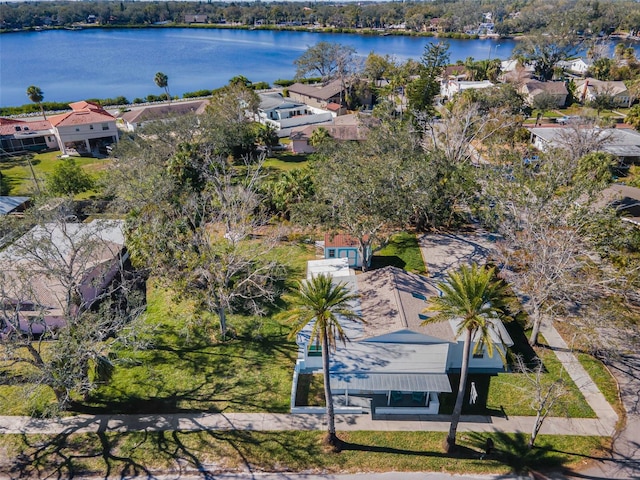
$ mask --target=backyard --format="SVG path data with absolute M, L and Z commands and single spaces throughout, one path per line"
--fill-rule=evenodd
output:
M 31 159 L 31 166 L 29 164 L 29 157 L 24 156 L 10 157 L 0 159 L 0 194 L 16 196 L 30 196 L 38 193 L 38 186 L 43 189 L 46 176 L 52 173 L 58 159 L 59 151 L 34 154 Z M 108 160 L 82 157 L 74 157 L 75 162 L 82 167 L 85 171 L 93 176 L 98 177 L 108 164 Z M 86 198 L 94 192 L 87 192 L 78 198 Z M 35 174 L 35 182 L 31 168 Z

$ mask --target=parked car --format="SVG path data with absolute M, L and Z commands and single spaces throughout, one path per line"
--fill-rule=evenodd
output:
M 556 123 L 560 124 L 565 125 L 574 121 L 575 121 L 581 117 L 574 115 L 571 116 L 564 116 L 556 119 Z

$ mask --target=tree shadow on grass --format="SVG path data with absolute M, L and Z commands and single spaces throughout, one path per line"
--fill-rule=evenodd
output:
M 455 452 L 449 454 L 442 452 L 434 451 L 414 450 L 400 449 L 386 446 L 366 445 L 340 441 L 340 447 L 342 451 L 362 451 L 376 453 L 383 453 L 401 455 L 444 458 L 459 459 L 477 459 L 479 455 L 478 451 L 462 445 L 457 445 Z

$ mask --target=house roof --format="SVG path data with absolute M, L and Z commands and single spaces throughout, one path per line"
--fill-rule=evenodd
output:
M 589 77 L 583 80 L 576 81 L 576 88 L 582 93 L 583 97 L 587 91 L 591 92 L 593 95 L 597 95 L 601 93 L 606 93 L 614 96 L 619 95 L 627 94 L 628 90 L 623 81 L 602 81 Z
M 24 205 L 31 200 L 29 197 L 11 196 L 0 196 L 0 215 L 5 215 L 10 213 Z
M 328 101 L 341 93 L 342 89 L 342 82 L 339 80 L 334 80 L 325 85 L 326 84 L 315 84 L 311 85 L 299 83 L 296 83 L 288 87 L 288 91 L 291 92 L 303 95 L 320 100 Z
M 440 341 L 455 341 L 454 335 L 448 324 L 439 325 L 435 324 L 425 328 L 421 323 L 428 318 L 423 312 L 428 305 L 427 300 L 432 297 L 439 296 L 439 292 L 428 278 L 408 272 L 396 267 L 390 266 L 363 273 L 357 277 L 357 285 L 360 296 L 360 304 L 363 317 L 367 322 L 363 327 L 362 339 L 381 338 L 385 335 L 395 332 L 406 330 L 417 332 Z
M 616 128 L 612 129 L 603 129 L 594 131 L 600 135 L 607 135 L 607 139 L 601 150 L 620 157 L 640 157 L 640 134 L 634 130 L 626 128 Z M 546 127 L 542 128 L 531 128 L 530 131 L 550 146 L 568 148 L 567 142 L 572 140 L 567 138 L 566 133 L 568 127 Z
M 72 111 L 57 115 L 50 116 L 49 120 L 54 127 L 81 125 L 115 120 L 116 119 L 99 105 L 92 102 L 81 101 L 68 104 L 72 109 Z
M 358 372 L 357 374 L 349 372 L 350 373 L 332 373 L 330 377 L 331 388 L 336 391 L 342 390 L 349 391 L 362 390 L 371 391 L 432 392 L 452 392 L 447 373 L 420 373 L 386 374 L 366 372 Z
M 280 108 L 293 108 L 299 106 L 303 106 L 306 104 L 299 102 L 295 101 L 289 98 L 285 98 L 281 93 L 277 92 L 270 92 L 266 93 L 259 93 L 260 102 L 259 109 L 265 111 L 273 110 Z
M 325 247 L 358 247 L 359 243 L 358 239 L 347 234 L 337 234 L 333 235 L 329 233 L 325 233 L 324 243 Z
M 552 81 L 547 82 L 543 82 L 536 80 L 529 80 L 524 83 L 523 87 L 530 95 L 534 96 L 538 95 L 542 93 L 546 93 L 552 95 L 567 95 L 568 91 L 564 82 Z
M 22 134 L 30 132 L 32 133 L 50 130 L 52 127 L 50 121 L 46 120 L 26 121 L 14 119 L 0 118 L 0 135 L 9 135 Z M 18 131 L 16 127 L 20 127 Z
M 30 301 L 46 308 L 48 317 L 53 318 L 60 317 L 65 300 L 66 289 L 59 279 L 51 275 L 51 266 L 42 264 L 37 258 L 50 258 L 46 262 L 62 268 L 72 267 L 71 275 L 79 280 L 93 271 L 93 281 L 97 273 L 95 268 L 118 256 L 124 246 L 123 221 L 107 220 L 94 220 L 88 223 L 44 224 L 33 228 L 0 253 L 0 269 L 3 273 L 6 287 L 2 292 L 4 296 L 22 301 Z M 90 295 L 95 286 L 91 280 L 86 284 L 82 293 Z M 34 246 L 43 239 L 41 246 Z
M 135 108 L 124 113 L 118 117 L 130 123 L 139 123 L 164 119 L 171 116 L 177 116 L 192 113 L 199 114 L 203 113 L 209 102 L 208 100 L 195 100 L 197 101 L 180 102 L 176 102 L 169 104 L 153 105 L 140 108 Z

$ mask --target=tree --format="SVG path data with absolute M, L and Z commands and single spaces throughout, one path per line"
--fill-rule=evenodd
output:
M 635 129 L 640 131 L 640 104 L 632 106 L 628 112 L 625 118 L 625 122 L 633 126 Z
M 546 92 L 542 92 L 534 97 L 532 107 L 540 112 L 542 117 L 547 112 L 551 110 L 556 109 L 558 105 L 556 98 L 551 94 Z
M 369 268 L 373 253 L 373 244 L 384 245 L 392 233 L 407 225 L 416 211 L 423 206 L 421 192 L 428 189 L 423 182 L 424 157 L 416 138 L 402 123 L 392 121 L 370 129 L 366 140 L 362 142 L 342 142 L 318 157 L 313 166 L 315 198 L 295 209 L 293 218 L 299 222 L 322 224 L 329 230 L 345 232 L 358 240 L 360 254 L 363 261 L 363 270 Z
M 331 139 L 331 135 L 327 129 L 323 127 L 318 127 L 314 129 L 310 137 L 309 142 L 310 145 L 316 148 L 320 147 L 323 143 L 330 139 Z
M 353 47 L 347 46 L 341 44 L 321 41 L 315 45 L 308 47 L 306 51 L 293 62 L 297 69 L 296 74 L 296 78 L 304 78 L 311 73 L 321 77 L 323 81 L 344 77 L 354 65 L 355 61 L 354 57 L 356 52 Z
M 47 190 L 53 195 L 64 196 L 73 196 L 80 193 L 85 192 L 94 188 L 94 182 L 90 175 L 85 172 L 80 165 L 76 164 L 75 160 L 71 158 L 62 159 L 54 166 L 53 171 L 46 179 Z
M 565 35 L 558 34 L 556 35 L 531 35 L 514 49 L 514 55 L 522 59 L 524 63 L 533 65 L 535 74 L 543 81 L 551 80 L 554 73 L 554 69 L 559 62 L 568 58 L 575 52 L 579 42 L 576 36 L 571 34 Z
M 448 50 L 449 46 L 445 43 L 440 42 L 438 43 L 430 43 L 425 46 L 421 61 L 419 77 L 408 85 L 407 94 L 409 105 L 412 110 L 417 112 L 424 111 L 429 113 L 433 113 L 433 101 L 440 91 L 439 83 L 437 79 L 448 62 L 449 58 Z
M 38 105 L 45 120 L 46 120 L 46 115 L 42 103 L 44 96 L 42 91 L 39 87 L 32 85 L 27 88 L 26 93 L 30 100 Z
M 27 366 L 24 374 L 12 380 L 50 387 L 56 395 L 57 407 L 63 409 L 79 395 L 86 397 L 100 382 L 107 379 L 110 368 L 116 360 L 117 347 L 125 342 L 134 348 L 141 345 L 135 338 L 140 326 L 134 322 L 144 309 L 143 276 L 129 268 L 123 248 L 122 222 L 95 220 L 90 223 L 68 223 L 69 205 L 65 203 L 53 210 L 32 209 L 12 227 L 21 232 L 35 225 L 9 247 L 0 259 L 0 324 L 3 334 L 0 338 L 1 358 L 9 364 Z
M 529 449 L 533 448 L 538 434 L 545 420 L 552 410 L 568 393 L 565 379 L 562 376 L 566 370 L 562 369 L 560 377 L 550 381 L 545 380 L 545 368 L 541 360 L 536 356 L 533 367 L 529 367 L 525 362 L 521 355 L 517 355 L 516 360 L 515 371 L 523 375 L 527 385 L 526 390 L 527 397 L 531 399 L 531 407 L 535 410 L 536 415 L 530 438 L 528 444 Z
M 168 76 L 165 74 L 161 72 L 157 72 L 154 77 L 154 81 L 158 87 L 164 89 L 165 93 L 170 104 L 171 101 L 171 97 L 169 92 L 168 83 Z
M 427 320 L 422 324 L 451 320 L 459 320 L 457 336 L 465 335 L 459 387 L 453 412 L 449 431 L 444 446 L 447 454 L 456 448 L 457 429 L 462 411 L 462 406 L 465 393 L 471 348 L 472 343 L 476 342 L 472 353 L 482 352 L 485 348 L 489 356 L 493 356 L 494 350 L 492 332 L 501 339 L 497 323 L 501 319 L 505 319 L 504 310 L 507 285 L 495 278 L 495 268 L 479 267 L 476 263 L 470 266 L 462 265 L 457 271 L 449 272 L 445 280 L 439 283 L 438 287 L 442 292 L 441 296 L 433 298 L 427 310 L 438 313 Z M 504 358 L 502 350 L 498 347 L 498 353 Z
M 293 307 L 280 316 L 292 325 L 291 335 L 292 339 L 306 327 L 311 324 L 310 340 L 321 345 L 327 421 L 328 428 L 326 442 L 339 451 L 339 440 L 336 434 L 333 402 L 330 383 L 330 351 L 335 350 L 337 341 L 345 343 L 348 339 L 340 322 L 342 319 L 359 322 L 364 322 L 361 316 L 353 310 L 353 302 L 358 296 L 350 292 L 349 287 L 343 283 L 333 284 L 330 275 L 321 274 L 307 281 L 299 282 L 296 290 L 283 298 Z

